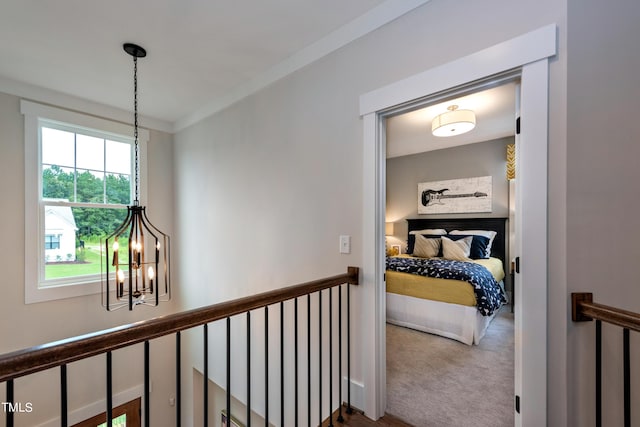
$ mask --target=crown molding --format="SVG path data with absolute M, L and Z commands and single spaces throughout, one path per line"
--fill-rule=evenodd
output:
M 173 132 L 177 132 L 190 126 L 214 114 L 313 62 L 329 54 L 417 8 L 429 2 L 431 0 L 387 0 L 354 20 L 287 58 L 258 76 L 232 90 L 225 95 L 214 100 L 190 114 L 178 120 L 174 124 Z

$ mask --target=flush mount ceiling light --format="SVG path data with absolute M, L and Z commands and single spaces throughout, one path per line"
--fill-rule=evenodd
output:
M 474 129 L 476 122 L 475 113 L 470 110 L 459 110 L 457 105 L 452 105 L 447 108 L 448 111 L 437 116 L 436 116 L 432 122 L 432 135 L 439 137 L 446 137 L 464 134 Z
M 104 240 L 102 259 L 102 304 L 109 311 L 124 307 L 131 310 L 138 305 L 146 305 L 157 306 L 160 301 L 168 301 L 170 297 L 170 265 L 169 236 L 161 231 L 150 222 L 146 213 L 146 208 L 139 203 L 139 169 L 138 124 L 137 71 L 137 59 L 146 56 L 146 50 L 135 44 L 127 43 L 122 46 L 126 52 L 133 57 L 134 67 L 134 136 L 135 198 L 132 205 L 128 207 L 127 215 L 123 223 L 110 235 Z

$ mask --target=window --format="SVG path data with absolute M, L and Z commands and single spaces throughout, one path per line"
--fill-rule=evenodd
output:
M 60 248 L 60 235 L 45 235 L 45 250 L 58 249 Z
M 122 223 L 133 198 L 134 160 L 133 130 L 130 126 L 24 101 L 21 108 L 25 118 L 26 226 L 25 242 L 26 258 L 26 303 L 97 293 L 100 291 L 101 257 L 101 241 Z M 142 150 L 149 133 L 141 132 L 139 138 L 140 158 L 144 157 Z M 144 176 L 141 164 L 140 187 Z
M 112 409 L 112 427 L 139 427 L 141 424 L 141 398 L 136 399 Z M 107 425 L 106 421 L 106 412 L 104 412 L 91 418 L 76 424 L 72 427 L 104 427 Z
M 61 284 L 94 281 L 101 271 L 100 242 L 121 224 L 126 216 L 126 206 L 131 204 L 132 162 L 132 141 L 84 129 L 78 129 L 68 124 L 62 124 L 40 119 L 38 124 L 41 157 L 39 185 L 42 190 L 40 197 L 40 210 L 44 224 L 45 250 L 44 281 L 40 281 L 40 286 L 56 286 Z M 47 254 L 46 249 L 59 249 L 53 256 Z M 49 233 L 55 230 L 61 234 L 55 236 Z

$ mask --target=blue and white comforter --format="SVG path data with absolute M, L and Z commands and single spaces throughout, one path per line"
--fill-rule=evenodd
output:
M 466 281 L 473 286 L 478 310 L 483 316 L 490 316 L 503 305 L 507 302 L 504 292 L 493 276 L 484 266 L 475 263 L 432 258 L 417 258 L 387 257 L 386 264 L 387 270 L 420 275 L 428 277 Z

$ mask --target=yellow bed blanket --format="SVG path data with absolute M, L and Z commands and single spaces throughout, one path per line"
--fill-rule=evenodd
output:
M 408 273 L 391 271 L 386 271 L 386 291 L 392 293 L 437 301 L 469 306 L 476 306 L 476 299 L 473 288 L 468 282 L 448 279 L 443 279 L 427 277 Z M 472 260 L 472 262 L 482 265 L 489 270 L 498 283 L 505 277 L 504 269 L 501 260 L 497 258 L 490 258 L 488 259 L 482 259 Z M 402 257 L 411 257 L 411 255 L 398 255 Z

